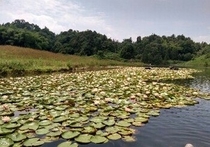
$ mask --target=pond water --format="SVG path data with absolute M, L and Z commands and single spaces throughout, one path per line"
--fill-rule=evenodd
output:
M 204 100 L 198 98 L 199 103 L 194 106 L 189 106 L 184 108 L 180 108 L 162 109 L 159 117 L 151 117 L 148 123 L 144 126 L 137 129 L 136 137 L 137 141 L 130 143 L 124 142 L 120 140 L 116 141 L 109 141 L 108 143 L 99 145 L 95 144 L 81 145 L 79 146 L 88 147 L 147 147 L 184 147 L 186 143 L 190 143 L 194 145 L 194 147 L 210 147 L 210 101 Z M 204 71 L 206 72 L 197 74 L 195 79 L 186 81 L 183 84 L 196 88 L 200 89 L 202 91 L 206 92 L 210 92 L 210 69 Z M 55 142 L 43 145 L 43 147 L 55 147 L 64 140 L 60 140 Z

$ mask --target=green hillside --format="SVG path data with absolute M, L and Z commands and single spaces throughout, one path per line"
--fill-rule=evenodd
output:
M 9 74 L 10 75 L 18 75 L 30 73 L 42 73 L 60 71 L 67 71 L 84 70 L 95 69 L 104 68 L 108 66 L 129 65 L 129 66 L 133 65 L 137 65 L 138 66 L 142 65 L 141 63 L 137 63 L 121 62 L 112 60 L 98 59 L 94 57 L 86 56 L 67 55 L 59 53 L 53 53 L 48 51 L 44 51 L 27 48 L 11 46 L 0 46 L 0 75 L 5 76 Z
M 185 62 L 179 65 L 182 66 L 193 67 L 197 68 L 210 67 L 210 54 L 204 54 L 206 55 L 202 55 L 191 60 L 187 62 Z
M 122 42 L 109 38 L 105 35 L 96 32 L 91 30 L 81 31 L 74 30 L 70 29 L 56 34 L 48 29 L 47 27 L 41 29 L 37 24 L 32 24 L 24 20 L 16 20 L 9 23 L 0 24 L 0 45 L 9 45 L 30 48 L 69 55 L 73 55 L 84 56 L 96 56 L 101 59 L 108 59 L 120 61 L 135 61 L 142 62 L 147 64 L 156 65 L 169 65 L 170 63 L 185 62 L 192 60 L 199 56 L 208 53 L 210 49 L 210 45 L 204 42 L 195 42 L 189 37 L 184 36 L 183 34 L 179 35 L 160 36 L 155 34 L 148 36 L 141 37 L 140 35 L 136 38 L 125 38 Z

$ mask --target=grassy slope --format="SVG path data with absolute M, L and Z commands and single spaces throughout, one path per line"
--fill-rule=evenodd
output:
M 141 63 L 132 63 L 122 62 L 110 60 L 100 60 L 93 57 L 84 57 L 72 55 L 67 55 L 45 51 L 36 50 L 28 48 L 17 47 L 11 46 L 0 46 L 0 65 L 1 69 L 8 70 L 12 70 L 8 68 L 9 66 L 16 69 L 24 69 L 24 71 L 33 71 L 37 70 L 46 71 L 50 70 L 51 71 L 55 71 L 63 69 L 69 69 L 69 67 L 87 67 L 89 68 L 102 66 L 129 65 L 141 65 Z
M 179 64 L 182 66 L 193 67 L 197 68 L 210 67 L 210 58 L 206 58 L 206 55 L 202 55 L 202 56 L 196 58 L 190 61 Z

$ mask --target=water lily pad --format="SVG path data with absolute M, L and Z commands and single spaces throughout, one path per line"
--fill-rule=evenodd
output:
M 60 117 L 55 117 L 57 118 L 53 119 L 53 122 L 60 123 L 58 122 L 62 122 L 68 119 L 66 118 L 68 117 L 63 116 L 58 116 Z
M 57 106 L 59 107 L 55 107 L 54 109 L 59 111 L 63 111 L 68 107 L 64 106 Z
M 137 117 L 133 120 L 136 122 L 140 122 L 144 123 L 148 122 L 148 118 L 141 117 Z
M 70 147 L 71 143 L 70 141 L 68 141 L 60 143 L 57 147 Z
M 119 133 L 115 133 L 113 134 L 112 134 L 106 137 L 109 139 L 112 140 L 117 140 L 121 138 L 121 135 L 117 134 Z
M 92 136 L 93 135 L 86 134 L 83 134 L 79 135 L 79 136 L 75 138 L 75 142 L 76 141 L 79 143 L 90 143 L 91 141 L 90 140 Z
M 155 116 L 159 116 L 159 114 L 160 114 L 158 110 L 155 110 L 148 112 L 148 115 Z
M 120 121 L 116 123 L 117 126 L 126 127 L 128 127 L 132 125 L 128 122 L 124 121 Z
M 78 144 L 77 143 L 73 143 L 73 144 L 69 141 L 65 141 L 67 142 L 64 142 L 58 145 L 57 147 L 78 147 Z
M 76 137 L 81 134 L 79 132 L 67 131 L 68 132 L 64 132 L 62 135 L 63 138 L 66 139 L 71 139 Z
M 132 136 L 123 136 L 122 140 L 126 142 L 135 142 L 137 140 Z
M 105 125 L 101 123 L 94 123 L 90 125 L 97 129 L 101 129 L 105 127 Z
M 39 125 L 40 124 L 36 121 L 32 122 L 29 122 L 20 127 L 20 130 L 28 130 L 29 129 L 34 130 L 38 129 Z
M 9 138 L 0 138 L 0 146 L 3 147 L 9 147 L 13 145 L 15 143 Z
M 119 135 L 127 136 L 128 135 L 132 135 L 133 132 L 131 130 L 127 129 L 123 129 L 117 133 L 121 134 Z
M 18 142 L 23 140 L 26 139 L 26 135 L 15 132 L 16 133 L 13 133 L 9 135 L 6 136 L 11 139 L 15 142 Z
M 10 124 L 6 124 L 4 127 L 8 129 L 13 129 L 21 126 L 21 124 L 15 123 L 8 123 Z
M 117 127 L 115 126 L 111 127 L 108 127 L 104 130 L 107 132 L 113 134 L 114 133 L 116 133 L 121 130 Z
M 80 122 L 84 122 L 88 120 L 89 118 L 86 116 L 82 116 L 76 119 L 74 119 L 75 121 Z
M 38 129 L 36 130 L 36 134 L 41 135 L 47 134 L 49 131 L 49 129 L 44 128 L 42 129 Z
M 54 137 L 59 136 L 63 133 L 60 131 L 56 131 L 54 132 L 50 132 L 46 135 L 52 137 Z
M 84 133 L 87 134 L 92 134 L 96 132 L 97 131 L 94 127 L 88 126 L 83 128 L 85 129 L 81 131 Z
M 0 135 L 3 135 L 11 133 L 15 130 L 13 129 L 8 129 L 0 126 Z
M 44 120 L 40 122 L 39 125 L 44 126 L 50 125 L 52 122 L 49 120 Z
M 108 126 L 113 126 L 115 124 L 115 120 L 110 120 L 112 119 L 104 121 L 103 122 L 104 124 Z
M 92 142 L 98 144 L 103 143 L 107 141 L 107 138 L 105 137 L 100 136 L 96 135 L 98 136 L 92 136 L 90 140 Z
M 80 123 L 74 123 L 70 125 L 70 127 L 77 128 L 83 128 L 83 125 Z
M 29 138 L 31 139 L 27 139 L 27 140 L 23 142 L 23 145 L 27 147 L 35 146 L 39 146 L 45 143 L 43 142 L 45 141 L 42 141 L 38 138 Z
M 131 125 L 138 127 L 140 127 L 144 125 L 142 122 L 135 121 L 131 123 L 133 124 Z
M 12 147 L 22 147 L 22 143 L 20 142 L 16 142 L 18 143 L 14 143 Z
M 96 123 L 100 123 L 104 121 L 105 120 L 100 117 L 95 117 L 90 120 L 91 121 Z

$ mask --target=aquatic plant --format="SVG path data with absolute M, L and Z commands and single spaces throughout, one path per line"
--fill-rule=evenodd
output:
M 39 146 L 47 142 L 51 142 L 63 138 L 65 141 L 59 145 L 59 147 L 68 146 L 77 147 L 81 143 L 105 143 L 111 140 L 116 140 L 121 139 L 124 141 L 131 142 L 136 140 L 135 135 L 135 131 L 132 127 L 141 127 L 148 122 L 150 117 L 154 117 L 160 115 L 160 109 L 164 108 L 179 107 L 183 107 L 196 104 L 197 102 L 194 98 L 199 97 L 203 97 L 204 94 L 194 89 L 174 84 L 166 81 L 171 80 L 188 79 L 193 78 L 191 74 L 198 71 L 190 69 L 171 70 L 164 68 L 153 68 L 149 71 L 139 67 L 132 67 L 126 68 L 118 67 L 120 68 L 110 70 L 92 71 L 77 73 L 58 73 L 48 75 L 4 78 L 0 79 L 0 114 L 3 118 L 0 121 L 0 144 L 8 144 L 8 146 L 15 144 L 21 146 Z

